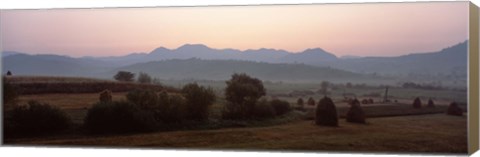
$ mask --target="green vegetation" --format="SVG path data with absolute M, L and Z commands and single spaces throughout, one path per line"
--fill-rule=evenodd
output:
M 151 131 L 155 127 L 155 123 L 154 118 L 152 113 L 141 109 L 137 106 L 129 102 L 123 101 L 115 101 L 107 103 L 100 102 L 94 105 L 88 112 L 85 118 L 84 127 L 91 133 L 97 134 L 116 133 L 127 133 L 134 132 Z
M 191 120 L 203 121 L 207 119 L 208 119 L 209 114 L 208 110 L 210 105 L 211 106 L 214 102 L 216 98 L 216 97 L 212 89 L 210 88 L 206 88 L 195 83 L 191 83 L 193 84 L 188 84 L 183 87 L 182 92 L 187 101 L 187 118 Z
M 4 76 L 3 81 L 3 86 L 2 84 L 3 89 L 2 91 L 3 95 L 3 99 L 4 109 L 7 110 L 8 110 L 14 107 L 14 106 L 17 102 L 18 96 L 17 90 L 19 90 L 7 80 L 6 80 Z
M 48 104 L 35 101 L 30 101 L 25 105 L 18 105 L 14 106 L 12 110 L 5 111 L 4 128 L 6 138 L 7 137 L 15 137 L 19 136 L 21 137 L 39 135 L 51 135 L 63 131 L 67 129 L 71 126 L 71 122 L 70 118 L 64 111 L 57 107 L 52 106 Z
M 254 112 L 254 116 L 258 119 L 265 119 L 272 118 L 276 116 L 276 112 L 274 107 L 269 103 L 267 99 L 260 99 L 255 106 Z
M 261 80 L 257 79 L 258 78 L 253 78 L 245 74 L 233 74 L 231 79 L 226 82 L 227 86 L 225 90 L 225 97 L 228 102 L 223 115 L 223 119 L 252 119 L 253 113 L 258 99 L 266 94 L 266 91 Z
M 146 110 L 152 109 L 156 109 L 159 104 L 157 103 L 159 98 L 156 92 L 152 90 L 139 89 L 135 89 L 135 90 L 128 92 L 126 96 L 127 100 L 132 103 L 143 109 L 148 109 Z
M 171 87 L 154 84 L 139 84 L 131 82 L 123 82 L 104 80 L 83 78 L 69 77 L 39 77 L 17 76 L 12 76 L 4 79 L 4 80 L 8 81 L 17 89 L 17 93 L 21 95 L 34 94 L 66 93 L 74 94 L 79 93 L 96 93 L 108 89 L 113 92 L 125 92 L 133 90 L 138 88 L 142 89 L 159 90 L 166 90 L 170 92 L 176 92 L 177 90 Z
M 139 83 L 144 83 L 149 84 L 153 82 L 151 81 L 153 81 L 151 76 L 146 73 L 140 72 L 138 76 L 137 81 Z
M 291 111 L 291 107 L 289 103 L 289 102 L 281 100 L 275 99 L 274 99 L 270 101 L 271 106 L 273 107 L 277 116 L 279 116 L 287 113 Z
M 262 81 L 246 74 L 234 74 L 231 79 L 221 86 L 216 86 L 218 82 L 202 83 L 193 83 L 179 84 L 181 90 L 168 90 L 155 85 L 110 81 L 118 85 L 132 84 L 127 93 L 120 93 L 109 88 L 104 88 L 93 93 L 68 93 L 25 95 L 21 93 L 18 102 L 25 102 L 31 99 L 38 100 L 62 108 L 71 117 L 75 126 L 57 130 L 68 131 L 58 135 L 46 134 L 50 137 L 36 137 L 23 141 L 10 134 L 6 134 L 7 143 L 55 143 L 62 144 L 68 140 L 73 141 L 69 144 L 94 144 L 110 146 L 117 144 L 121 145 L 178 146 L 191 146 L 198 147 L 202 142 L 206 147 L 223 148 L 248 148 L 253 145 L 259 148 L 292 148 L 292 150 L 319 150 L 336 148 L 340 150 L 400 150 L 394 145 L 372 148 L 372 142 L 384 142 L 382 138 L 401 141 L 395 143 L 407 145 L 409 150 L 426 151 L 439 150 L 435 148 L 417 149 L 409 147 L 417 142 L 413 139 L 401 139 L 396 134 L 422 137 L 432 143 L 437 143 L 432 136 L 452 139 L 467 128 L 458 125 L 438 126 L 437 122 L 427 118 L 419 118 L 419 123 L 451 131 L 451 134 L 439 134 L 432 130 L 421 130 L 433 134 L 426 137 L 417 134 L 419 126 L 402 130 L 407 122 L 402 119 L 411 119 L 409 115 L 443 113 L 449 108 L 458 108 L 461 116 L 467 104 L 461 103 L 448 107 L 446 102 L 453 97 L 462 97 L 462 91 L 454 91 L 443 89 L 439 91 L 413 88 L 407 89 L 391 87 L 388 96 L 396 103 L 380 103 L 382 96 L 374 93 L 382 93 L 383 87 L 350 84 L 349 89 L 346 85 L 330 83 L 326 86 L 322 86 L 322 82 L 315 84 L 305 84 Z M 417 100 L 425 100 L 428 95 L 435 95 L 435 107 L 413 108 L 411 103 L 412 95 L 419 96 Z M 78 87 L 74 84 L 85 84 L 106 83 L 101 80 L 91 81 L 78 79 L 78 81 L 57 81 L 65 84 L 64 88 Z M 345 95 L 352 93 L 366 103 L 361 106 L 357 99 L 349 105 Z M 210 140 L 197 136 L 205 131 L 226 142 L 220 142 L 214 138 Z M 462 148 L 443 144 L 444 151 L 453 152 L 462 152 Z M 245 130 L 249 135 L 226 136 L 228 132 L 234 130 Z M 182 137 L 174 137 L 179 132 L 188 132 L 196 143 Z M 309 119 L 314 119 L 315 124 L 340 127 L 315 127 Z M 109 135 L 101 137 L 84 134 L 83 129 L 89 133 Z M 354 125 L 343 122 L 364 123 L 367 125 Z M 278 129 L 287 129 L 286 131 L 272 132 L 273 128 Z M 314 98 L 323 97 L 316 106 Z M 271 134 L 257 132 L 266 128 Z M 136 133 L 133 135 L 114 135 L 118 133 Z M 131 142 L 122 143 L 127 137 L 132 137 Z M 466 139 L 456 139 L 461 146 Z M 254 140 L 249 137 L 258 134 L 259 139 Z M 142 143 L 146 139 L 155 139 L 149 143 Z M 16 83 L 16 87 L 29 82 Z M 451 118 L 466 119 L 462 117 L 447 116 Z M 382 119 L 394 120 L 390 124 Z M 373 118 L 398 116 L 394 118 Z M 315 140 L 308 140 L 307 134 Z M 43 84 L 53 83 L 45 80 Z M 152 131 L 146 135 L 141 132 Z M 451 119 L 451 123 L 460 121 Z M 339 122 L 338 118 L 346 118 Z M 400 126 L 394 126 L 395 121 Z M 388 131 L 388 135 L 381 131 Z M 93 140 L 100 140 L 96 144 Z M 324 96 L 326 90 L 328 97 Z M 354 148 L 349 145 L 359 146 Z M 368 117 L 368 123 L 364 120 Z M 307 101 L 302 100 L 309 97 Z
M 296 121 L 273 126 L 261 127 L 229 128 L 210 130 L 192 130 L 146 133 L 131 135 L 116 135 L 99 137 L 85 136 L 75 136 L 62 138 L 8 139 L 4 142 L 11 144 L 56 146 L 64 145 L 108 147 L 163 148 L 206 149 L 264 150 L 305 151 L 337 151 L 399 153 L 444 153 L 467 154 L 467 117 L 448 116 L 443 114 L 376 118 L 369 119 L 369 125 L 359 125 L 339 120 L 340 127 L 318 127 L 310 121 Z
M 118 81 L 131 82 L 134 80 L 135 74 L 127 71 L 119 71 L 114 77 L 114 79 Z

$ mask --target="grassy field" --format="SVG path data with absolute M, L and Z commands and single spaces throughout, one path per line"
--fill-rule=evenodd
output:
M 50 77 L 42 76 L 44 77 L 21 76 L 9 76 L 5 77 L 3 81 L 7 82 L 16 88 L 16 93 L 24 95 L 40 94 L 65 93 L 77 94 L 78 93 L 97 93 L 107 89 L 114 92 L 125 92 L 140 88 L 141 89 L 162 90 L 166 90 L 170 92 L 177 92 L 175 88 L 158 84 L 144 84 L 132 82 L 124 82 L 109 80 L 93 79 L 89 78 L 69 77 Z
M 31 88 L 35 86 L 24 86 L 42 92 L 34 94 L 21 94 L 18 99 L 19 104 L 24 104 L 30 100 L 35 100 L 57 106 L 66 111 L 77 127 L 60 134 L 40 137 L 20 138 L 5 139 L 5 144 L 18 145 L 81 146 L 159 148 L 190 148 L 201 149 L 262 150 L 306 151 L 353 151 L 376 152 L 403 152 L 466 153 L 467 149 L 467 116 L 459 117 L 444 115 L 450 101 L 460 101 L 460 107 L 465 108 L 466 92 L 455 90 L 431 90 L 396 88 L 390 88 L 389 98 L 397 101 L 390 103 L 381 103 L 384 88 L 378 87 L 368 87 L 344 89 L 340 88 L 330 90 L 329 96 L 333 98 L 340 118 L 340 128 L 322 127 L 314 125 L 312 120 L 315 107 L 306 105 L 306 112 L 294 111 L 284 116 L 262 121 L 221 121 L 221 112 L 226 101 L 223 95 L 224 82 L 209 82 L 203 86 L 211 86 L 216 90 L 217 100 L 210 108 L 210 120 L 206 123 L 192 125 L 192 128 L 184 128 L 173 131 L 160 131 L 148 133 L 97 136 L 84 133 L 81 128 L 88 109 L 99 100 L 99 90 L 94 92 L 77 92 L 73 89 L 70 93 L 53 92 L 49 89 Z M 301 97 L 306 101 L 311 96 L 317 101 L 324 96 L 316 92 L 319 88 L 319 84 L 304 84 L 266 83 L 265 87 L 269 98 L 276 98 L 290 102 L 291 106 L 295 108 L 297 99 Z M 79 78 L 63 78 L 47 77 L 43 78 L 15 77 L 13 83 L 26 85 L 33 84 L 56 84 L 55 89 L 61 89 L 59 85 L 71 85 L 72 88 L 84 84 L 94 85 L 100 83 L 116 86 L 119 82 Z M 355 93 L 358 99 L 373 99 L 375 104 L 361 104 L 367 118 L 367 125 L 346 123 L 344 118 L 349 108 L 342 94 L 346 93 Z M 420 109 L 415 109 L 411 106 L 414 97 L 420 97 L 424 107 Z M 125 99 L 126 91 L 112 93 L 113 100 L 120 100 Z M 289 94 L 294 91 L 311 91 L 310 94 L 297 96 Z M 425 107 L 426 102 L 430 98 L 434 99 L 436 107 L 432 108 Z M 128 83 L 130 87 L 139 87 L 138 84 Z
M 26 95 L 19 96 L 19 104 L 24 104 L 31 100 L 35 100 L 57 106 L 65 110 L 71 117 L 74 122 L 78 124 L 82 124 L 87 111 L 91 106 L 99 100 L 99 93 L 80 93 L 76 94 L 48 94 Z M 387 104 L 381 103 L 362 105 L 367 117 L 381 117 L 392 116 L 413 115 L 439 113 L 444 113 L 449 103 L 445 101 L 440 101 L 435 104 L 437 104 L 435 108 L 430 108 L 424 107 L 420 109 L 414 109 L 408 100 L 403 100 L 398 103 L 389 103 Z M 220 96 L 215 104 L 210 107 L 211 118 L 217 119 L 221 117 L 221 111 L 225 102 L 226 101 Z M 337 102 L 336 104 L 339 117 L 344 118 L 349 107 L 348 103 L 342 102 Z M 313 115 L 315 107 L 306 105 L 307 112 L 305 118 L 308 119 L 313 119 Z M 126 93 L 122 92 L 123 93 L 112 93 L 112 100 L 119 100 L 126 99 L 125 97 Z M 291 105 L 294 106 L 295 102 L 291 102 Z
M 173 148 L 177 149 L 188 148 L 192 149 L 239 150 L 315 151 L 343 151 L 366 152 L 391 152 L 406 153 L 410 152 L 421 153 L 467 153 L 467 140 L 466 117 L 448 116 L 444 114 L 434 114 L 432 115 L 425 115 L 378 118 L 371 118 L 366 125 L 347 123 L 343 120 L 340 121 L 340 127 L 322 127 L 314 125 L 312 121 L 298 121 L 286 124 L 266 127 L 244 128 L 232 128 L 212 130 L 187 131 L 160 132 L 129 135 L 103 136 L 94 137 L 88 136 L 64 137 L 56 137 L 32 139 L 21 139 L 6 141 L 7 144 L 20 145 L 79 146 L 122 147 L 155 148 Z

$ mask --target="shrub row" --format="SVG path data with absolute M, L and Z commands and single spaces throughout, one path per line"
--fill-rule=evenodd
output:
M 208 108 L 215 100 L 215 96 L 212 89 L 203 87 L 194 83 L 192 84 L 187 84 L 182 90 L 181 94 L 168 94 L 165 90 L 158 93 L 153 90 L 143 89 L 138 89 L 131 91 L 126 95 L 127 101 L 102 101 L 107 92 L 101 92 L 105 95 L 100 97 L 101 102 L 96 104 L 89 110 L 85 119 L 85 128 L 91 133 L 122 133 L 148 131 L 158 127 L 171 126 L 180 124 L 186 121 L 195 121 L 202 122 L 208 120 Z
M 142 89 L 159 90 L 165 90 L 173 92 L 176 91 L 174 88 L 158 85 L 146 84 L 141 84 L 125 82 L 116 82 L 107 81 L 103 82 L 50 82 L 34 83 L 36 82 L 28 83 L 24 82 L 20 83 L 11 83 L 16 86 L 19 94 L 35 94 L 58 93 L 97 93 L 102 91 L 108 89 L 113 92 L 125 92 L 133 90 L 138 88 Z
M 5 111 L 4 123 L 5 133 L 5 137 L 29 136 L 40 135 L 44 135 L 57 133 L 67 129 L 71 126 L 71 118 L 62 110 L 57 107 L 52 106 L 44 103 L 40 103 L 36 101 L 30 101 L 25 105 L 17 105 L 10 109 Z
M 222 117 L 223 119 L 232 120 L 238 120 L 259 119 L 263 119 L 274 118 L 274 117 L 283 115 L 291 111 L 292 109 L 289 102 L 281 100 L 275 99 L 268 101 L 267 99 L 263 98 L 258 101 L 254 103 L 252 103 L 253 109 L 249 112 L 249 116 L 246 117 L 242 115 L 242 108 L 241 108 L 237 105 L 230 103 L 227 102 L 225 108 L 222 113 Z

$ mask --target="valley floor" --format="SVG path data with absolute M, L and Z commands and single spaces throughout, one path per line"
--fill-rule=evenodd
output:
M 51 137 L 28 139 L 17 139 L 4 141 L 6 145 L 53 146 L 108 147 L 162 149 L 197 149 L 220 150 L 253 150 L 260 151 L 264 150 L 279 151 L 311 151 L 315 152 L 328 151 L 371 152 L 380 153 L 384 152 L 409 153 L 458 153 L 467 154 L 467 116 L 459 117 L 441 114 L 372 118 L 367 119 L 367 125 L 347 123 L 341 118 L 339 127 L 323 127 L 314 125 L 313 121 L 301 120 L 281 125 L 264 127 L 242 128 L 229 128 L 213 130 L 159 132 L 129 135 L 90 136 L 80 135 L 73 137 Z

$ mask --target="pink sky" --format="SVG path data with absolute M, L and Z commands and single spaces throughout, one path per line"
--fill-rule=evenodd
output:
M 1 43 L 4 50 L 26 52 L 34 54 L 39 53 L 59 54 L 73 56 L 115 56 L 124 55 L 134 52 L 149 52 L 156 48 L 161 46 L 172 49 L 176 48 L 187 43 L 201 43 L 213 48 L 231 48 L 243 50 L 265 48 L 282 49 L 293 52 L 300 52 L 306 49 L 319 47 L 338 56 L 348 55 L 365 56 L 394 56 L 418 52 L 432 52 L 468 40 L 468 2 L 420 2 L 416 3 L 390 3 L 295 5 L 191 7 L 133 8 L 107 9 L 66 9 L 44 10 L 2 10 L 0 16 Z

